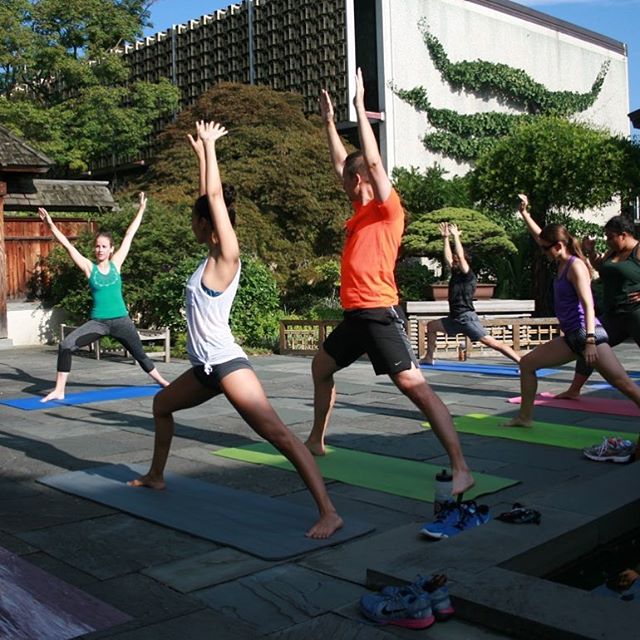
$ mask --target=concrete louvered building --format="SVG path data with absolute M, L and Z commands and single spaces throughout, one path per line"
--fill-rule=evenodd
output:
M 627 57 L 625 44 L 507 0 L 247 0 L 211 14 L 201 16 L 121 49 L 130 64 L 133 79 L 152 81 L 167 77 L 181 89 L 183 106 L 191 105 L 206 89 L 221 81 L 254 83 L 303 94 L 306 112 L 316 112 L 319 87 L 327 87 L 333 95 L 340 127 L 346 132 L 355 125 L 349 98 L 356 66 L 364 69 L 367 106 L 373 115 L 387 166 L 431 166 L 435 160 L 456 174 L 467 170 L 468 165 L 426 150 L 421 139 L 431 126 L 425 115 L 399 98 L 391 88 L 426 87 L 432 106 L 465 114 L 492 111 L 519 113 L 517 109 L 490 95 L 478 95 L 451 88 L 436 68 L 425 45 L 419 24 L 427 24 L 429 31 L 439 40 L 452 62 L 484 60 L 519 68 L 551 91 L 589 92 L 604 65 L 606 75 L 594 103 L 574 117 L 619 134 L 629 135 Z

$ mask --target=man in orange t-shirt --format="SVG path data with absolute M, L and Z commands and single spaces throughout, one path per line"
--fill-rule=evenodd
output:
M 447 408 L 425 380 L 406 333 L 406 319 L 399 305 L 394 270 L 404 228 L 404 214 L 400 201 L 384 169 L 374 134 L 365 112 L 362 73 L 358 68 L 354 101 L 362 150 L 348 155 L 335 126 L 333 108 L 329 94 L 323 89 L 320 98 L 321 116 L 325 124 L 332 164 L 354 209 L 354 214 L 346 224 L 346 240 L 342 255 L 340 296 L 345 318 L 331 333 L 315 355 L 312 366 L 314 385 L 314 425 L 306 443 L 313 455 L 325 455 L 324 438 L 335 399 L 334 373 L 367 353 L 377 375 L 388 374 L 397 387 L 423 412 L 450 457 L 453 476 L 453 495 L 461 494 L 473 485 L 474 481 L 463 457 L 458 436 Z

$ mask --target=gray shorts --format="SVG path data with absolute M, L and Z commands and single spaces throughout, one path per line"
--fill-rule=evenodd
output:
M 476 342 L 488 334 L 481 322 L 477 313 L 471 311 L 462 314 L 456 318 L 449 316 L 440 319 L 447 335 L 452 336 L 459 334 L 463 334 Z

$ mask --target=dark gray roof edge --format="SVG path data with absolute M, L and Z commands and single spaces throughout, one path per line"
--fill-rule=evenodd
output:
M 21 145 L 35 155 L 47 166 L 53 166 L 54 162 L 50 158 L 27 142 L 13 133 L 7 128 L 0 124 L 0 130 L 4 134 L 12 139 L 17 143 Z
M 627 47 L 625 43 L 574 24 L 551 16 L 547 14 L 509 0 L 466 0 L 466 1 L 493 9 L 500 12 L 517 17 L 532 23 L 551 28 L 566 34 L 573 36 L 590 43 L 598 45 L 623 55 L 627 56 Z
M 640 108 L 629 113 L 628 116 L 629 117 L 634 128 L 640 129 Z

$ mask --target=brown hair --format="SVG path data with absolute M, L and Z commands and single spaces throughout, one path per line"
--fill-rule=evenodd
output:
M 589 267 L 589 265 L 582 251 L 580 244 L 575 237 L 572 236 L 562 224 L 552 223 L 546 225 L 542 230 L 539 237 L 547 242 L 555 244 L 559 242 L 563 243 L 566 246 L 569 253 L 580 259 Z
M 224 200 L 232 227 L 235 227 L 236 221 L 236 212 L 235 208 L 236 192 L 235 188 L 231 185 L 223 182 L 222 187 Z M 211 224 L 212 221 L 210 213 L 208 197 L 205 195 L 201 195 L 196 201 L 193 208 L 193 212 L 200 218 L 207 220 Z
M 344 161 L 343 171 L 346 172 L 349 177 L 353 178 L 357 173 L 363 177 L 367 178 L 367 172 L 363 154 L 362 151 L 357 150 L 349 154 Z
M 96 242 L 99 237 L 103 237 L 107 239 L 109 242 L 111 247 L 115 247 L 113 235 L 109 231 L 99 230 L 96 234 L 94 238 L 94 243 Z

